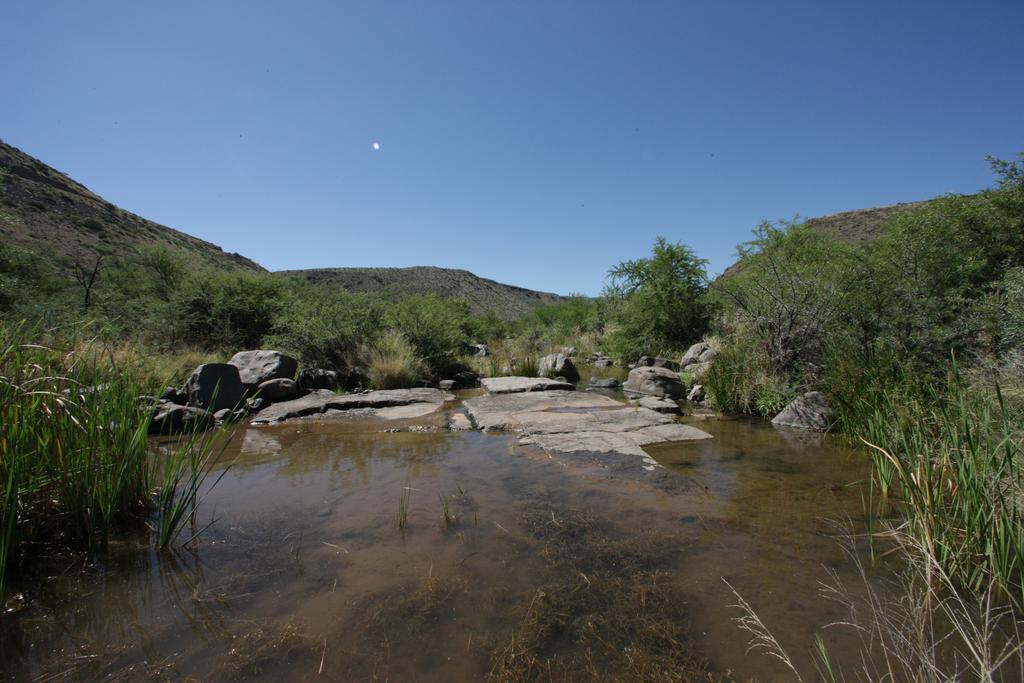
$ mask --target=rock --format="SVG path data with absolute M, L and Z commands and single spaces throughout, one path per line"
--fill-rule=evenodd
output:
M 491 355 L 491 354 L 488 348 L 485 344 L 478 344 L 474 345 L 471 345 L 472 351 L 472 355 L 479 357 L 487 357 Z
M 454 373 L 453 378 L 456 383 L 456 388 L 473 388 L 477 386 L 479 379 L 478 375 L 470 369 L 463 369 Z
M 219 423 L 229 419 L 229 417 L 233 412 L 229 409 L 225 408 L 218 411 L 213 415 L 215 421 Z
M 279 378 L 266 381 L 258 385 L 258 396 L 272 403 L 291 400 L 299 396 L 302 392 L 297 383 L 293 380 L 285 378 Z
M 566 347 L 561 347 L 559 353 L 567 357 L 575 357 L 577 353 L 577 349 L 571 345 Z
M 572 383 L 543 378 L 523 377 L 510 376 L 506 377 L 484 378 L 480 380 L 480 385 L 490 394 L 502 394 L 562 390 L 572 391 L 576 386 Z
M 343 411 L 359 410 L 363 416 L 397 419 L 420 417 L 441 409 L 446 401 L 454 397 L 438 389 L 420 388 L 407 389 L 386 390 L 340 395 L 328 390 L 316 390 L 305 396 L 289 401 L 274 404 L 264 409 L 252 421 L 257 424 L 283 421 L 300 417 Z
M 679 364 L 684 368 L 694 363 L 698 362 L 701 354 L 710 349 L 708 344 L 704 342 L 701 342 L 691 345 L 682 358 Z
M 605 368 L 612 367 L 614 363 L 610 358 L 603 357 L 596 359 L 591 362 L 592 366 L 599 368 Z
M 572 361 L 567 355 L 561 354 L 551 354 L 540 359 L 538 366 L 538 377 L 545 377 L 552 374 L 564 377 L 567 381 L 576 382 L 580 379 L 579 373 Z
M 325 389 L 334 391 L 339 385 L 339 375 L 335 371 L 316 368 L 308 368 L 302 370 L 298 376 L 297 383 L 300 388 L 307 390 Z
M 679 368 L 679 364 L 672 360 L 659 357 L 645 356 L 641 356 L 634 367 L 653 367 L 666 368 L 677 372 Z
M 643 408 L 634 408 L 602 395 L 560 391 L 479 396 L 468 400 L 464 404 L 474 424 L 483 431 L 508 431 L 521 433 L 520 443 L 536 445 L 549 452 L 616 453 L 641 457 L 644 469 L 651 470 L 661 467 L 641 449 L 646 444 L 711 438 L 709 434 L 690 426 L 673 424 L 671 417 Z
M 205 409 L 175 404 L 167 402 L 160 405 L 150 423 L 149 433 L 166 435 L 177 434 L 188 431 L 201 431 L 209 428 L 213 421 L 213 415 Z
M 225 408 L 234 408 L 242 401 L 244 390 L 237 366 L 225 363 L 209 363 L 198 366 L 191 375 L 186 384 L 189 406 L 215 411 Z
M 473 426 L 468 416 L 461 413 L 455 413 L 450 416 L 448 424 L 448 429 L 454 432 L 469 431 L 473 431 Z
M 706 398 L 706 394 L 703 385 L 699 384 L 694 384 L 687 396 L 687 400 L 693 402 L 698 402 L 702 401 Z
M 682 398 L 685 394 L 685 390 L 678 375 L 669 369 L 660 367 L 642 366 L 631 370 L 623 387 L 626 391 L 641 394 L 674 398 Z
M 167 387 L 161 395 L 160 398 L 174 404 L 181 405 L 186 405 L 188 401 L 188 393 L 183 389 L 172 387 Z
M 456 388 L 456 380 L 441 380 L 438 384 L 438 388 L 442 390 L 452 390 Z
M 369 372 L 366 368 L 356 366 L 351 368 L 346 379 L 346 390 L 353 391 L 368 386 L 370 381 Z
M 421 388 L 433 388 L 433 381 L 426 379 L 420 379 L 414 381 L 414 387 Z
M 270 404 L 266 399 L 260 397 L 256 397 L 258 398 L 251 399 L 248 404 L 248 409 L 249 413 L 256 413 L 264 408 Z
M 652 396 L 646 396 L 637 401 L 640 407 L 655 411 L 660 413 L 674 415 L 682 414 L 679 406 L 675 401 L 663 398 Z
M 588 382 L 588 386 L 592 388 L 611 389 L 617 388 L 621 386 L 621 382 L 617 379 L 613 378 L 605 378 L 591 377 Z
M 829 406 L 826 397 L 821 392 L 813 391 L 799 396 L 787 405 L 772 421 L 773 425 L 822 432 L 827 430 L 832 420 L 833 412 Z
M 228 363 L 238 368 L 241 381 L 247 389 L 254 389 L 263 383 L 275 379 L 294 379 L 297 368 L 297 360 L 278 351 L 266 350 L 253 350 L 236 353 Z
M 713 362 L 717 356 L 718 352 L 712 348 L 708 348 L 700 355 L 698 360 L 701 364 Z
M 683 369 L 683 372 L 687 373 L 691 377 L 696 378 L 704 375 L 709 370 L 712 365 L 712 362 L 700 362 L 691 364 Z

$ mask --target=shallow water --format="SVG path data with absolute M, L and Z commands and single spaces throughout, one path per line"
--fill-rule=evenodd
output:
M 789 680 L 784 670 L 765 655 L 747 654 L 747 638 L 733 623 L 735 601 L 723 577 L 745 597 L 806 669 L 815 632 L 839 615 L 816 592 L 828 566 L 845 575 L 849 568 L 826 519 L 862 518 L 861 487 L 868 463 L 829 437 L 779 432 L 764 424 L 743 420 L 701 421 L 714 440 L 649 448 L 651 455 L 680 477 L 672 488 L 612 475 L 597 460 L 550 459 L 507 436 L 435 431 L 379 433 L 380 424 L 335 420 L 238 429 L 220 461 L 231 469 L 203 502 L 199 524 L 212 523 L 195 544 L 168 557 L 153 553 L 141 542 L 120 544 L 92 565 L 70 556 L 48 561 L 33 581 L 15 588 L 25 594 L 25 608 L 4 614 L 0 623 L 0 663 L 6 679 L 168 678 L 294 680 L 481 680 L 491 673 L 504 680 L 523 670 L 522 641 L 540 610 L 596 599 L 597 610 L 628 607 L 631 594 L 654 595 L 639 577 L 653 577 L 672 599 L 672 610 L 635 610 L 676 630 L 673 658 L 705 659 L 710 670 L 742 680 Z M 603 630 L 570 611 L 558 618 L 567 636 L 552 633 L 533 654 L 549 666 L 590 660 L 591 671 L 570 668 L 569 677 L 586 680 L 594 670 L 611 677 L 624 649 L 584 656 L 575 629 Z M 833 654 L 841 660 L 854 657 L 842 639 L 834 641 Z M 399 505 L 405 490 L 410 499 L 406 525 L 399 527 Z

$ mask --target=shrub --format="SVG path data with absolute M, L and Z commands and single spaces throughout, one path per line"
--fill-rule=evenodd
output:
M 434 372 L 442 373 L 456 362 L 466 337 L 466 327 L 468 319 L 468 305 L 462 301 L 444 299 L 435 295 L 414 295 L 394 303 L 386 313 L 387 326 L 399 332 L 414 348 L 416 353 Z
M 418 355 L 414 346 L 399 332 L 393 330 L 386 333 L 377 340 L 372 347 L 365 349 L 363 355 L 368 365 L 371 384 L 378 389 L 408 388 L 413 386 L 417 380 L 423 378 L 427 369 L 426 365 Z
M 177 341 L 208 348 L 254 348 L 259 346 L 262 339 L 271 329 L 282 302 L 283 281 L 268 274 L 241 272 L 200 271 L 186 276 L 180 287 L 172 294 L 168 311 L 170 318 L 162 322 L 171 330 L 176 330 Z

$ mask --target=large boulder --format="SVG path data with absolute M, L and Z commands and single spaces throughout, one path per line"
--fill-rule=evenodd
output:
M 540 359 L 538 366 L 538 377 L 545 377 L 551 376 L 564 378 L 570 382 L 577 382 L 580 378 L 579 372 L 570 358 L 563 354 L 559 353 L 546 356 Z
M 300 388 L 307 390 L 311 390 L 324 389 L 334 391 L 339 385 L 339 376 L 336 371 L 317 368 L 306 368 L 300 372 L 297 379 L 297 383 Z
M 237 353 L 230 359 L 229 364 L 237 366 L 242 384 L 248 389 L 254 389 L 264 382 L 275 379 L 294 379 L 298 364 L 295 359 L 280 352 L 269 350 L 251 350 Z
M 189 406 L 203 409 L 213 412 L 226 408 L 233 409 L 243 401 L 244 389 L 237 366 L 226 363 L 209 363 L 198 366 L 191 375 L 186 384 Z
M 207 429 L 214 421 L 213 414 L 204 409 L 189 406 L 185 406 L 167 402 L 159 405 L 149 425 L 149 433 L 167 435 L 193 431 L 201 431 Z
M 263 382 L 258 387 L 257 395 L 271 402 L 271 403 L 290 400 L 299 396 L 305 393 L 294 380 L 285 378 L 278 378 Z
M 666 368 L 643 366 L 632 369 L 623 388 L 628 392 L 674 398 L 682 398 L 685 394 L 685 389 L 677 373 Z
M 828 404 L 826 397 L 821 392 L 813 391 L 801 395 L 788 404 L 772 421 L 773 425 L 821 432 L 826 431 L 832 422 L 833 412 Z
M 710 346 L 705 342 L 700 342 L 692 345 L 686 352 L 679 363 L 684 368 L 695 363 L 699 362 L 702 354 L 710 349 Z
M 640 357 L 635 366 L 636 367 L 654 367 L 667 368 L 674 371 L 678 371 L 679 367 L 679 364 L 672 360 L 659 357 L 647 356 L 646 355 Z

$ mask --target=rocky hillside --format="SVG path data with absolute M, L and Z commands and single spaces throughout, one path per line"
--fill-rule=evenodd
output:
M 66 269 L 78 259 L 90 259 L 99 254 L 110 256 L 127 254 L 142 245 L 163 245 L 186 256 L 193 264 L 235 269 L 264 270 L 258 264 L 238 254 L 225 252 L 218 246 L 148 220 L 115 206 L 55 169 L 0 140 L 0 244 L 14 244 L 51 257 L 57 266 Z
M 539 306 L 557 303 L 566 299 L 560 295 L 535 291 L 482 278 L 464 270 L 422 266 L 406 268 L 342 268 L 282 271 L 282 274 L 300 277 L 312 283 L 342 288 L 354 292 L 385 292 L 396 296 L 434 293 L 446 298 L 461 298 L 468 302 L 473 313 L 492 311 L 505 318 L 513 318 Z

